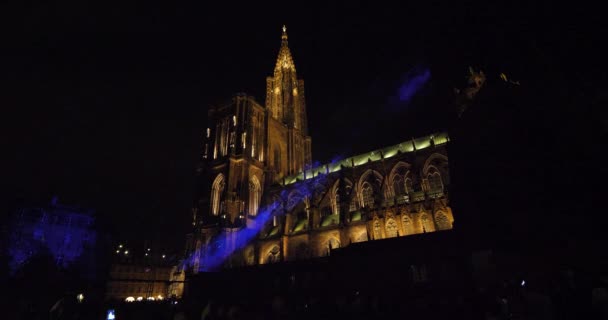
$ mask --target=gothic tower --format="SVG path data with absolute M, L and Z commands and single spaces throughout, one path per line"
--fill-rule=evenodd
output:
M 298 79 L 293 58 L 288 46 L 288 38 L 285 25 L 283 27 L 281 45 L 272 77 L 268 77 L 266 81 L 267 88 L 266 93 L 266 108 L 269 115 L 268 128 L 268 144 L 269 166 L 275 174 L 275 180 L 298 173 L 311 164 L 311 139 L 308 135 L 305 99 L 304 94 L 304 80 Z
M 303 80 L 297 79 L 295 65 L 287 44 L 287 34 L 283 25 L 282 41 L 273 76 L 267 78 L 267 94 L 265 107 L 256 102 L 253 97 L 239 93 L 227 102 L 210 108 L 208 114 L 208 126 L 204 133 L 202 158 L 198 169 L 195 202 L 192 212 L 194 229 L 187 243 L 187 253 L 192 256 L 194 271 L 204 267 L 203 257 L 211 245 L 220 238 L 223 244 L 222 250 L 230 251 L 238 239 L 234 238 L 237 230 L 244 227 L 253 229 L 256 225 L 256 217 L 263 201 L 262 195 L 266 186 L 281 181 L 283 177 L 299 173 L 311 164 L 311 139 L 307 131 Z

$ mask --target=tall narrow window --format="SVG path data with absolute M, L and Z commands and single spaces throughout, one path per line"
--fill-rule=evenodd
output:
M 335 195 L 335 199 L 334 210 L 333 210 L 336 215 L 340 213 L 340 202 L 339 189 L 336 189 Z
M 402 177 L 400 176 L 402 175 L 396 175 L 393 181 L 393 182 L 394 195 L 397 197 L 401 196 L 405 194 L 405 185 Z
M 259 206 L 260 197 L 261 193 L 261 189 L 260 184 L 257 178 L 254 175 L 249 183 L 249 214 L 253 216 L 257 215 L 258 210 Z
M 405 187 L 406 193 L 409 193 L 414 192 L 413 188 L 413 184 L 411 179 L 410 178 L 406 178 L 405 181 Z
M 373 208 L 374 206 L 374 197 L 373 192 L 374 194 L 373 188 L 370 183 L 366 182 L 364 182 L 362 186 L 363 203 L 365 208 Z
M 223 174 L 220 173 L 216 178 L 213 183 L 212 185 L 211 202 L 211 213 L 216 216 L 219 215 L 220 211 L 221 196 L 224 190 L 225 186 L 225 180 Z
M 435 172 L 432 174 L 428 175 L 428 179 L 430 190 L 434 191 L 438 191 L 443 190 L 443 185 L 441 177 L 439 172 Z
M 234 149 L 236 141 L 236 134 L 235 132 L 231 132 L 230 135 L 230 149 Z
M 391 219 L 388 219 L 386 223 L 386 234 L 387 238 L 395 237 L 398 236 L 398 228 L 395 220 Z

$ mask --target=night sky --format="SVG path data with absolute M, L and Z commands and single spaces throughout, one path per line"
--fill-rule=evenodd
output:
M 575 87 L 605 102 L 604 85 L 606 81 L 604 51 L 598 44 L 606 30 L 599 20 L 588 16 L 592 9 L 536 7 L 504 8 L 475 3 L 447 5 L 404 3 L 399 6 L 377 2 L 342 1 L 310 7 L 289 1 L 266 7 L 253 1 L 246 5 L 229 2 L 220 5 L 164 6 L 93 5 L 82 1 L 68 1 L 58 4 L 12 2 L 9 10 L 3 10 L 2 29 L 7 35 L 2 42 L 1 99 L 5 145 L 1 192 L 8 210 L 19 203 L 47 202 L 54 194 L 64 203 L 94 208 L 120 239 L 134 243 L 146 239 L 166 248 L 181 248 L 189 225 L 194 171 L 200 150 L 208 106 L 227 100 L 236 92 L 246 92 L 264 104 L 265 78 L 271 75 L 280 44 L 281 25 L 287 24 L 290 45 L 299 77 L 305 80 L 309 128 L 313 143 L 313 160 L 322 162 L 382 147 L 446 127 L 445 105 L 452 88 L 463 85 L 468 66 L 483 69 L 491 77 L 503 72 L 522 82 L 534 82 L 547 75 L 560 77 L 564 89 Z M 431 77 L 411 101 L 399 100 L 399 88 L 420 70 L 430 70 Z

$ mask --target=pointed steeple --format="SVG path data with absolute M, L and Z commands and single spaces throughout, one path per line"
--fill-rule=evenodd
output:
M 285 25 L 283 25 L 282 30 L 283 30 L 282 37 L 283 43 L 284 41 L 286 45 L 286 43 L 288 38 L 287 33 L 287 29 Z
M 267 77 L 266 104 L 270 117 L 280 125 L 285 127 L 288 131 L 287 141 L 270 141 L 270 151 L 274 156 L 269 157 L 279 162 L 283 159 L 288 159 L 281 165 L 275 164 L 277 173 L 275 178 L 279 181 L 281 177 L 298 173 L 311 162 L 310 147 L 310 138 L 307 131 L 306 108 L 304 93 L 304 83 L 303 79 L 298 79 L 294 61 L 288 45 L 287 27 L 282 25 L 281 43 L 272 77 Z M 286 148 L 280 147 L 286 144 Z
M 277 59 L 277 61 L 274 72 L 274 76 L 276 77 L 278 73 L 285 69 L 290 69 L 294 74 L 295 79 L 295 65 L 290 51 L 288 45 L 287 27 L 284 24 L 282 28 L 281 45 L 280 50 Z

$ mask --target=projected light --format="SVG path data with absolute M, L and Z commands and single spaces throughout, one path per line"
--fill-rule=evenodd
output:
M 134 302 L 135 300 L 135 298 L 131 296 L 129 297 L 128 297 L 124 300 L 127 302 Z
M 249 227 L 242 228 L 236 231 L 236 236 L 228 238 L 227 234 L 219 234 L 209 245 L 204 252 L 200 249 L 192 253 L 187 259 L 188 265 L 193 266 L 198 265 L 198 271 L 210 271 L 215 270 L 223 264 L 234 252 L 242 249 L 253 241 L 258 236 L 260 232 L 273 218 L 274 214 L 283 214 L 284 210 L 276 211 L 287 198 L 287 192 L 284 190 L 277 201 L 264 208 L 260 208 L 254 225 Z M 294 183 L 290 189 L 296 190 L 299 194 L 301 198 L 310 197 L 314 191 L 314 186 L 324 183 L 328 176 L 325 174 L 320 174 L 313 177 L 312 176 L 305 180 Z
M 77 295 L 76 298 L 78 302 L 78 303 L 82 303 L 82 302 L 84 299 L 84 295 L 81 293 Z
M 115 311 L 114 309 L 110 309 L 107 311 L 107 315 L 106 319 L 109 320 L 115 320 Z
M 136 300 L 139 301 L 143 301 L 143 297 L 140 296 L 139 298 L 138 296 Z

